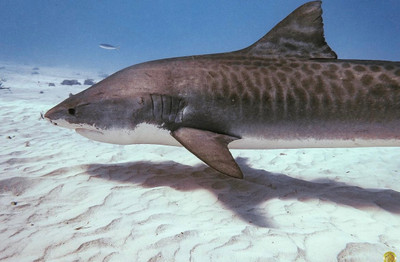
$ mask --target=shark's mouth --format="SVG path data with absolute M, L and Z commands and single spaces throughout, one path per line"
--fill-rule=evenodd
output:
M 75 130 L 78 134 L 82 134 L 89 133 L 99 134 L 103 135 L 103 132 L 96 130 L 89 129 L 85 128 L 76 128 Z
M 85 125 L 80 126 L 75 128 L 75 131 L 79 134 L 85 137 L 96 141 L 114 144 L 126 145 L 131 144 L 152 144 L 180 146 L 179 142 L 178 142 L 171 136 L 169 131 L 150 124 L 141 123 L 133 129 L 125 128 L 111 128 L 101 129 L 93 126 Z
M 103 142 L 104 140 L 104 133 L 100 131 L 96 130 L 89 129 L 85 128 L 76 128 L 75 131 L 79 134 L 87 138 L 97 141 Z

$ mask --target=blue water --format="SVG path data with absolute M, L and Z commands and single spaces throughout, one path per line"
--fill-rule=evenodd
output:
M 266 33 L 277 23 L 296 8 L 307 1 L 301 0 L 257 0 L 252 1 L 238 0 L 179 0 L 150 0 L 146 1 L 122 0 L 0 0 L 1 19 L 0 28 L 0 63 L 4 61 L 39 66 L 63 66 L 115 71 L 127 66 L 144 61 L 177 56 L 231 51 L 243 48 L 256 41 Z M 337 0 L 323 2 L 326 41 L 341 58 L 375 59 L 400 61 L 400 0 L 379 1 L 375 0 Z M 119 50 L 105 50 L 98 47 L 101 42 L 121 47 Z

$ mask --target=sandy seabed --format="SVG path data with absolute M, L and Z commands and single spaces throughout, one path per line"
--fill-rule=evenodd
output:
M 0 207 L 0 261 L 262 261 L 383 261 L 384 252 L 392 251 L 400 256 L 400 148 L 313 149 L 271 150 L 232 150 L 245 175 L 245 180 L 238 180 L 220 174 L 207 166 L 183 148 L 149 145 L 117 146 L 90 141 L 69 130 L 55 127 L 41 118 L 41 114 L 72 93 L 76 93 L 89 86 L 60 86 L 63 79 L 76 79 L 82 82 L 85 78 L 101 79 L 96 72 L 79 72 L 71 69 L 43 68 L 32 71 L 32 67 L 1 63 L 0 76 L 6 89 L 0 90 Z

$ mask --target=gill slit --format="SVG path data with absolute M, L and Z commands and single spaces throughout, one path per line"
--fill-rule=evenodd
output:
M 163 95 L 160 95 L 161 105 L 161 112 L 160 119 L 163 120 L 164 120 L 164 116 L 163 118 L 164 112 L 164 108 Z
M 154 103 L 153 96 L 151 93 L 150 95 L 152 107 L 151 111 L 152 110 L 153 119 L 154 118 L 156 118 L 155 113 L 155 107 Z

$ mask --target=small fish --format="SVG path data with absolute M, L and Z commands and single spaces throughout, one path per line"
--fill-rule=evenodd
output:
M 111 50 L 118 50 L 119 48 L 119 46 L 115 46 L 107 44 L 100 44 L 99 47 L 104 49 Z

